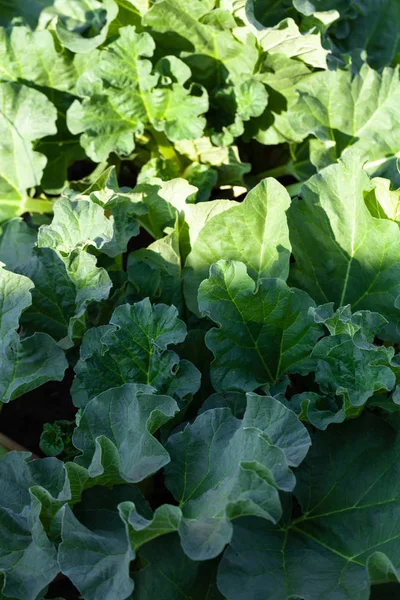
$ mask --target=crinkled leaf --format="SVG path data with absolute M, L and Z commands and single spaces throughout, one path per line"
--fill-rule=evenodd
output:
M 382 315 L 366 310 L 358 311 L 352 314 L 350 305 L 342 306 L 335 311 L 333 302 L 309 309 L 314 318 L 316 323 L 324 324 L 332 336 L 343 334 L 347 334 L 353 338 L 356 344 L 363 344 L 363 342 L 373 342 L 376 335 L 378 335 L 380 330 L 386 325 L 387 321 Z
M 82 249 L 91 244 L 99 249 L 106 243 L 110 241 L 113 235 L 112 224 L 106 216 L 102 207 L 88 199 L 80 198 L 74 201 L 64 196 L 54 204 L 54 215 L 51 225 L 40 227 L 38 237 L 38 246 L 51 248 L 61 253 L 69 253 L 75 249 Z
M 206 344 L 216 357 L 211 367 L 211 375 L 214 388 L 218 391 L 251 391 L 268 382 L 276 382 L 287 372 L 301 372 L 310 370 L 308 360 L 315 344 L 321 333 L 320 326 L 315 323 L 308 309 L 314 305 L 313 301 L 303 290 L 291 289 L 281 279 L 260 279 L 257 288 L 253 279 L 247 274 L 245 264 L 236 262 L 220 261 L 210 268 L 210 277 L 201 284 L 199 292 L 199 306 L 201 311 L 206 314 L 220 326 L 207 333 Z
M 82 133 L 81 142 L 89 157 L 98 162 L 106 159 L 110 152 L 126 155 L 131 153 L 134 148 L 134 133 L 141 133 L 146 125 L 150 124 L 158 131 L 163 131 L 170 140 L 201 137 L 205 124 L 205 119 L 201 116 L 208 108 L 208 101 L 206 91 L 201 89 L 196 96 L 183 86 L 190 77 L 190 69 L 181 61 L 175 57 L 165 57 L 158 63 L 153 71 L 151 62 L 147 59 L 154 53 L 154 41 L 148 33 L 137 34 L 134 27 L 129 26 L 119 30 L 120 38 L 101 52 L 99 59 L 82 77 L 78 84 L 78 93 L 84 98 L 82 102 L 75 101 L 68 112 L 67 120 L 69 129 L 75 134 Z
M 362 406 L 376 391 L 389 391 L 394 387 L 396 380 L 395 374 L 388 366 L 393 353 L 384 347 L 375 346 L 371 344 L 357 345 L 346 333 L 323 338 L 317 344 L 312 353 L 312 357 L 318 359 L 316 371 L 316 380 L 324 393 L 332 393 L 344 396 L 345 400 L 349 402 L 354 406 Z
M 93 397 L 113 387 L 118 387 L 126 383 L 142 383 L 153 386 L 162 394 L 171 384 L 172 380 L 179 375 L 179 356 L 174 352 L 167 349 L 169 345 L 182 342 L 186 334 L 186 326 L 177 316 L 177 308 L 161 304 L 153 305 L 146 299 L 131 306 L 127 304 L 119 307 L 114 312 L 110 321 L 111 326 L 97 339 L 90 333 L 91 341 L 90 355 L 85 351 L 86 357 L 81 357 L 75 368 L 76 376 L 73 387 L 75 404 L 82 407 Z M 200 375 L 197 371 L 192 381 L 192 393 L 198 390 Z

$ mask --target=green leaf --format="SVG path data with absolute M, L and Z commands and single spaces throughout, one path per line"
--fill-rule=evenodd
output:
M 391 180 L 377 177 L 371 180 L 375 187 L 371 192 L 367 194 L 365 201 L 372 215 L 377 218 L 387 218 L 398 223 L 400 222 L 400 194 L 399 190 L 392 190 Z
M 289 268 L 290 247 L 289 236 L 285 212 L 289 206 L 290 200 L 286 190 L 275 180 L 267 177 L 250 192 L 242 203 L 209 219 L 199 233 L 185 264 L 184 277 L 184 288 L 186 301 L 192 312 L 197 312 L 197 294 L 200 283 L 207 277 L 210 266 L 220 259 L 241 261 L 245 263 L 251 276 L 258 282 L 263 277 L 278 277 L 286 281 Z
M 138 490 L 131 486 L 119 486 L 111 491 L 96 487 L 83 495 L 83 504 L 77 508 L 78 519 L 67 505 L 61 510 L 62 528 L 62 542 L 59 547 L 59 560 L 62 572 L 69 578 L 86 600 L 97 600 L 99 593 L 104 600 L 124 600 L 131 595 L 134 585 L 129 573 L 130 563 L 135 557 L 127 538 L 126 527 L 118 514 L 118 503 L 133 500 L 143 503 Z
M 377 219 L 371 216 L 362 196 L 371 190 L 370 180 L 363 171 L 358 157 L 346 155 L 338 165 L 332 165 L 309 180 L 302 190 L 302 200 L 294 200 L 288 212 L 291 241 L 296 262 L 292 265 L 290 281 L 305 290 L 319 303 L 334 302 L 335 307 L 351 304 L 352 310 L 364 309 L 378 312 L 390 322 L 380 335 L 385 338 L 398 339 L 396 328 L 399 320 L 399 311 L 395 304 L 400 291 L 399 281 L 400 275 L 400 243 L 398 225 L 385 219 Z
M 310 452 L 296 474 L 298 483 L 295 492 L 303 514 L 287 525 L 274 527 L 258 519 L 244 520 L 236 525 L 233 540 L 221 563 L 218 580 L 219 589 L 230 600 L 238 600 L 244 596 L 249 600 L 264 597 L 272 597 L 283 600 L 298 596 L 313 600 L 324 597 L 334 600 L 368 600 L 370 596 L 370 584 L 395 578 L 398 561 L 398 527 L 397 516 L 399 503 L 398 484 L 398 428 L 395 423 L 392 427 L 373 415 L 366 415 L 355 421 L 330 427 L 326 432 L 316 432 Z
M 39 91 L 14 83 L 0 83 L 0 135 L 3 141 L 0 150 L 0 221 L 4 221 L 36 208 L 37 212 L 48 211 L 51 204 L 45 201 L 31 199 L 27 197 L 27 189 L 39 185 L 46 162 L 44 155 L 34 151 L 31 143 L 46 136 L 56 134 L 56 110 L 50 101 Z
M 400 52 L 400 47 L 397 32 L 397 27 L 400 17 L 400 8 L 398 4 L 385 0 L 381 1 L 371 0 L 365 0 L 357 2 L 357 6 L 359 13 L 356 19 L 349 20 L 349 35 L 340 43 L 341 49 L 351 51 L 362 48 L 365 49 L 368 62 L 373 68 L 380 69 L 397 61 L 397 58 Z M 373 25 L 379 21 L 379 31 Z
M 54 459 L 28 462 L 29 453 L 17 452 L 10 452 L 0 460 L 0 476 L 2 483 L 0 494 L 0 568 L 4 577 L 1 593 L 8 598 L 15 598 L 19 600 L 35 600 L 40 593 L 55 577 L 59 571 L 56 549 L 47 536 L 40 518 L 42 506 L 38 496 L 40 489 L 56 498 L 62 492 L 64 481 L 63 463 Z
M 134 187 L 135 193 L 139 194 L 142 201 L 147 208 L 147 214 L 141 216 L 140 222 L 153 237 L 157 239 L 165 237 L 165 227 L 174 227 L 178 216 L 179 212 L 189 210 L 187 204 L 187 200 L 192 194 L 196 193 L 197 189 L 182 178 L 178 178 L 164 182 L 159 179 L 153 179 Z
M 315 308 L 310 309 L 310 313 L 314 315 L 315 322 L 324 324 L 332 336 L 343 334 L 347 334 L 353 338 L 357 345 L 364 342 L 373 342 L 375 337 L 379 334 L 379 331 L 386 325 L 387 320 L 378 313 L 371 312 L 367 310 L 359 311 L 352 314 L 350 305 L 342 306 L 334 311 L 334 303 L 328 303 Z
M 109 390 L 92 399 L 85 408 L 73 436 L 73 443 L 83 454 L 74 460 L 82 466 L 86 467 L 91 477 L 99 479 L 103 484 L 126 482 L 137 483 L 152 475 L 169 462 L 169 454 L 153 436 L 159 428 L 178 412 L 178 406 L 174 400 L 167 396 L 154 395 L 154 388 L 141 384 L 127 384 L 118 388 Z
M 281 54 L 268 54 L 262 58 L 262 66 L 260 71 L 257 75 L 258 79 L 265 84 L 269 95 L 268 107 L 260 117 L 252 119 L 246 124 L 245 131 L 246 137 L 253 137 L 262 144 L 271 145 L 288 142 L 301 142 L 306 135 L 297 129 L 289 119 L 289 110 L 298 100 L 297 86 L 302 82 L 306 82 L 311 72 L 309 67 L 295 59 Z
M 22 219 L 15 218 L 4 224 L 0 234 L 0 262 L 4 263 L 8 270 L 13 271 L 17 267 L 26 263 L 30 258 L 32 254 L 32 249 L 36 242 L 37 235 L 34 229 L 29 227 Z
M 69 129 L 75 134 L 82 134 L 81 142 L 89 157 L 98 162 L 106 160 L 110 152 L 125 155 L 130 154 L 134 148 L 134 134 L 143 132 L 144 127 L 151 125 L 156 131 L 164 132 L 171 141 L 201 137 L 205 124 L 205 119 L 201 115 L 208 110 L 208 101 L 206 91 L 201 89 L 197 95 L 192 94 L 184 85 L 190 77 L 190 69 L 181 61 L 175 57 L 163 57 L 153 69 L 149 59 L 154 53 L 154 41 L 148 33 L 137 34 L 134 27 L 129 26 L 120 29 L 120 37 L 101 52 L 100 57 L 82 77 L 78 84 L 78 93 L 84 98 L 82 102 L 75 101 L 68 111 L 67 120 Z
M 389 391 L 394 388 L 396 381 L 395 373 L 389 367 L 393 352 L 386 348 L 370 344 L 358 345 L 346 333 L 323 338 L 316 344 L 311 356 L 317 359 L 316 380 L 324 393 L 333 393 L 339 395 L 343 395 L 344 399 L 352 405 L 358 407 L 362 406 L 375 392 L 383 391 Z
M 147 247 L 131 253 L 128 258 L 127 273 L 131 284 L 128 295 L 130 301 L 137 301 L 147 297 L 153 302 L 160 302 L 177 307 L 180 313 L 183 314 L 184 301 L 181 275 L 182 271 L 181 258 L 179 245 L 180 241 L 180 229 L 178 219 L 175 228 L 164 237 L 154 242 Z
M 56 344 L 52 338 L 45 334 L 35 333 L 32 337 L 26 338 L 21 341 L 16 331 L 22 311 L 26 310 L 32 302 L 30 291 L 33 286 L 32 282 L 26 277 L 12 273 L 0 267 L 0 302 L 1 306 L 0 321 L 0 332 L 1 336 L 0 351 L 0 394 L 2 402 L 7 402 L 47 381 L 54 380 L 61 380 L 68 365 L 63 352 Z
M 0 351 L 1 360 L 0 369 L 0 396 L 2 402 L 8 402 L 49 381 L 62 381 L 68 364 L 63 351 L 49 335 L 42 333 L 36 333 L 32 336 L 21 341 L 17 333 L 13 332 L 2 343 Z
M 161 304 L 153 305 L 146 299 L 131 306 L 126 304 L 117 308 L 110 319 L 110 327 L 102 331 L 96 339 L 90 332 L 90 353 L 85 347 L 85 352 L 75 367 L 76 376 L 73 386 L 74 401 L 77 406 L 85 406 L 90 399 L 104 391 L 128 383 L 142 383 L 152 386 L 160 393 L 167 392 L 168 388 L 179 374 L 179 356 L 174 352 L 167 349 L 169 345 L 183 341 L 186 335 L 186 326 L 177 316 L 177 309 Z M 192 394 L 196 392 L 199 386 L 200 375 L 196 368 L 191 383 Z
M 181 0 L 163 0 L 154 4 L 143 18 L 144 25 L 149 27 L 158 43 L 169 52 L 178 54 L 190 67 L 196 80 L 212 88 L 217 83 L 225 82 L 228 76 L 231 81 L 235 83 L 249 78 L 253 73 L 259 56 L 254 37 L 248 31 L 244 43 L 239 37 L 235 37 L 231 31 L 207 24 L 202 18 L 213 6 L 213 2 L 191 2 L 190 6 Z
M 111 240 L 113 235 L 112 224 L 106 216 L 102 207 L 88 199 L 80 197 L 76 200 L 63 197 L 54 204 L 54 215 L 51 225 L 40 227 L 38 235 L 38 246 L 54 249 L 61 253 L 69 253 L 77 249 L 83 249 L 92 244 L 96 249 L 101 249 L 103 245 Z
M 206 314 L 220 326 L 207 333 L 206 344 L 216 357 L 211 367 L 211 375 L 214 388 L 218 391 L 251 391 L 268 382 L 272 383 L 279 380 L 285 373 L 308 372 L 311 365 L 309 359 L 314 346 L 321 334 L 320 326 L 315 324 L 309 310 L 315 303 L 303 290 L 291 289 L 280 279 L 260 279 L 257 288 L 253 279 L 248 275 L 244 264 L 231 261 L 220 261 L 210 268 L 210 278 L 201 284 L 199 292 L 199 306 L 201 311 Z
M 296 58 L 301 61 L 314 67 L 323 69 L 327 69 L 327 57 L 330 52 L 322 46 L 321 35 L 318 31 L 313 31 L 302 33 L 293 19 L 289 18 L 284 19 L 273 27 L 263 28 L 253 13 L 251 0 L 247 6 L 246 16 L 248 17 L 249 23 L 263 50 L 271 54 L 282 54 L 290 58 Z
M 4 265 L 0 265 L 0 297 L 1 301 L 0 324 L 0 338 L 3 342 L 10 333 L 18 329 L 19 321 L 22 311 L 26 309 L 31 303 L 31 296 L 30 291 L 33 287 L 33 283 L 26 277 L 18 275 L 4 269 Z
M 273 398 L 247 394 L 247 410 L 242 421 L 234 417 L 229 409 L 213 409 L 200 414 L 192 425 L 187 425 L 184 430 L 171 436 L 166 446 L 172 460 L 166 468 L 166 484 L 181 507 L 184 519 L 178 526 L 184 552 L 193 560 L 204 560 L 218 556 L 233 534 L 230 519 L 245 515 L 257 515 L 276 523 L 281 518 L 281 506 L 278 490 L 290 491 L 295 486 L 295 479 L 289 466 L 297 466 L 307 453 L 310 442 L 308 434 L 293 413 Z
M 377 161 L 375 175 L 385 176 L 384 172 L 385 162 L 396 156 L 400 149 L 394 129 L 400 114 L 400 82 L 398 69 L 385 68 L 381 74 L 375 71 L 365 64 L 357 75 L 353 77 L 350 70 L 325 71 L 316 73 L 298 86 L 299 100 L 289 111 L 290 123 L 295 130 L 304 136 L 312 134 L 324 143 L 329 142 L 329 154 L 315 165 L 320 168 L 334 161 L 348 148 L 356 149 L 360 153 L 355 160 L 362 163 L 367 160 L 372 163 Z M 337 110 L 333 99 L 339 97 L 343 100 L 341 110 Z
M 183 552 L 177 535 L 170 535 L 166 538 L 159 538 L 144 546 L 140 552 L 141 562 L 145 565 L 143 569 L 134 574 L 135 588 L 135 597 L 139 600 L 150 600 L 157 597 L 161 597 L 165 600 L 179 600 L 183 597 L 188 600 L 224 600 L 215 583 L 215 574 L 217 566 L 216 561 L 197 562 L 190 560 Z
M 31 31 L 29 27 L 20 26 L 7 29 L 0 28 L 0 81 L 29 82 L 41 88 L 44 93 L 49 94 L 51 100 L 55 90 L 69 92 L 74 89 L 78 72 L 71 55 L 66 52 L 57 51 L 52 34 L 48 30 L 38 31 Z M 29 52 L 25 51 L 29 46 Z
M 103 0 L 100 2 L 97 0 L 55 0 L 53 9 L 49 13 L 58 17 L 56 24 L 56 32 L 61 44 L 73 52 L 78 53 L 86 53 L 96 48 L 105 42 L 110 24 L 114 20 L 118 13 L 118 5 L 112 0 Z

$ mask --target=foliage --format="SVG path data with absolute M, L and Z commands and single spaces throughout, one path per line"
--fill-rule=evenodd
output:
M 84 600 L 291 600 L 369 600 L 373 585 L 400 581 L 400 472 L 398 467 L 400 423 L 400 177 L 397 163 L 400 153 L 399 9 L 396 2 L 321 0 L 155 0 L 0 0 L 0 399 L 5 415 L 15 399 L 58 402 L 60 397 L 47 395 L 50 383 L 68 397 L 69 412 L 44 424 L 36 442 L 42 458 L 18 451 L 0 453 L 0 599 L 44 600 L 57 574 L 69 579 Z

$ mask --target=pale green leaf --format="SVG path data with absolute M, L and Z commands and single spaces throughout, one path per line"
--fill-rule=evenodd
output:
M 200 231 L 189 255 L 186 261 L 184 273 L 186 302 L 193 312 L 197 312 L 197 292 L 200 284 L 208 275 L 210 266 L 220 259 L 241 261 L 245 263 L 249 273 L 257 282 L 265 277 L 286 279 L 288 275 L 290 251 L 289 235 L 285 212 L 289 206 L 290 199 L 285 189 L 275 179 L 269 178 L 264 180 L 250 192 L 242 203 L 209 219 Z
M 0 136 L 2 140 L 0 151 L 0 222 L 19 215 L 28 210 L 36 204 L 38 212 L 43 212 L 41 201 L 27 200 L 27 189 L 39 185 L 46 162 L 45 156 L 33 150 L 32 142 L 39 139 L 56 133 L 56 109 L 48 99 L 39 91 L 14 83 L 0 83 Z
M 399 277 L 400 239 L 397 224 L 385 219 L 373 218 L 364 202 L 364 195 L 371 190 L 372 184 L 363 170 L 359 157 L 347 155 L 339 164 L 330 166 L 309 180 L 302 190 L 302 200 L 293 200 L 288 216 L 293 253 L 296 261 L 292 266 L 290 281 L 305 290 L 319 303 L 334 302 L 335 307 L 351 304 L 352 310 L 364 309 L 377 312 L 388 320 L 389 324 L 380 335 L 394 339 L 398 337 L 396 329 L 400 314 L 395 302 L 400 293 Z

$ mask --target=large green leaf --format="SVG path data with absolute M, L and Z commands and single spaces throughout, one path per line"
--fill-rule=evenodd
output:
M 121 29 L 119 39 L 111 44 L 101 53 L 99 58 L 82 77 L 78 84 L 78 93 L 85 99 L 81 102 L 75 101 L 68 112 L 67 121 L 72 134 L 82 133 L 81 142 L 89 157 L 98 162 L 106 159 L 110 152 L 114 151 L 119 154 L 130 154 L 134 148 L 134 133 L 142 133 L 144 128 L 150 125 L 173 141 L 181 139 L 201 137 L 205 124 L 205 119 L 201 116 L 208 108 L 207 93 L 203 89 L 195 96 L 184 85 L 190 77 L 190 69 L 181 61 L 175 57 L 163 57 L 157 64 L 154 70 L 148 58 L 152 56 L 154 51 L 154 41 L 148 33 L 137 34 L 134 27 L 129 26 Z
M 291 289 L 280 279 L 260 279 L 257 288 L 254 281 L 247 273 L 244 263 L 226 261 L 220 261 L 210 268 L 210 277 L 201 284 L 199 292 L 199 308 L 220 326 L 207 333 L 206 344 L 216 357 L 211 367 L 211 375 L 214 388 L 218 391 L 251 391 L 267 383 L 273 383 L 289 372 L 306 372 L 310 370 L 309 357 L 314 346 L 321 334 L 320 326 L 315 323 L 309 310 L 314 304 L 312 299 L 304 292 L 297 289 Z
M 0 222 L 19 215 L 35 206 L 38 212 L 43 212 L 43 204 L 27 197 L 27 189 L 39 185 L 46 162 L 45 156 L 33 150 L 32 142 L 46 136 L 56 134 L 56 110 L 50 101 L 39 91 L 14 83 L 0 82 L 0 136 L 2 140 L 0 151 Z M 48 203 L 44 203 L 45 210 L 48 210 Z
M 200 231 L 185 264 L 184 276 L 185 282 L 185 296 L 187 304 L 193 312 L 197 312 L 197 294 L 200 283 L 208 276 L 210 266 L 220 259 L 241 261 L 246 264 L 249 273 L 258 285 L 259 279 L 278 277 L 286 281 L 289 269 L 290 245 L 285 211 L 289 208 L 290 198 L 282 185 L 272 178 L 266 178 L 251 191 L 243 202 L 209 219 Z
M 134 574 L 135 588 L 134 596 L 139 600 L 152 600 L 157 597 L 162 597 L 163 600 L 181 600 L 182 596 L 186 600 L 224 600 L 218 590 L 215 581 L 215 576 L 217 565 L 215 561 L 197 562 L 190 560 L 183 552 L 177 535 L 170 535 L 166 538 L 159 538 L 144 546 L 139 554 L 141 562 L 145 566 L 142 570 Z
M 383 582 L 389 578 L 397 579 L 399 564 L 399 470 L 398 463 L 399 441 L 397 423 L 393 428 L 377 417 L 366 415 L 357 421 L 332 426 L 325 432 L 319 432 L 314 436 L 310 453 L 296 474 L 298 483 L 295 492 L 303 514 L 288 524 L 274 527 L 258 519 L 244 520 L 237 524 L 232 542 L 225 554 L 220 567 L 218 586 L 228 600 L 271 598 L 285 600 L 294 597 L 316 600 L 322 597 L 332 600 L 369 600 L 371 582 Z
M 74 89 L 78 73 L 70 54 L 56 51 L 53 37 L 49 31 L 32 31 L 27 27 L 20 26 L 7 29 L 0 27 L 0 80 L 17 82 L 21 81 L 30 82 L 45 89 L 45 93 L 50 95 L 50 100 L 54 90 L 69 92 Z M 29 52 L 26 51 L 29 46 Z
M 400 236 L 397 224 L 385 219 L 378 219 L 371 216 L 362 196 L 371 190 L 371 184 L 360 163 L 360 157 L 347 155 L 338 165 L 329 166 L 318 175 L 311 178 L 303 187 L 301 200 L 294 200 L 288 212 L 291 241 L 296 262 L 292 265 L 290 281 L 305 290 L 319 303 L 334 302 L 336 307 L 351 304 L 353 310 L 365 309 L 378 312 L 388 320 L 389 324 L 381 334 L 395 340 L 399 337 L 396 329 L 400 316 L 396 301 L 400 293 Z
M 109 328 L 101 328 L 100 336 L 96 337 L 89 330 L 90 344 L 84 346 L 84 353 L 75 368 L 76 376 L 73 387 L 75 405 L 84 407 L 90 399 L 104 391 L 128 383 L 142 383 L 153 386 L 159 393 L 168 393 L 170 386 L 174 388 L 175 396 L 179 398 L 188 393 L 188 388 L 194 394 L 200 385 L 200 375 L 196 368 L 187 361 L 180 361 L 176 353 L 168 349 L 169 345 L 182 342 L 186 335 L 186 326 L 177 316 L 177 308 L 161 304 L 153 305 L 146 299 L 133 305 L 126 304 L 117 308 L 112 315 Z M 183 373 L 183 388 L 179 385 Z
M 307 453 L 310 442 L 308 434 L 295 415 L 274 398 L 247 394 L 247 410 L 242 421 L 234 417 L 229 409 L 212 409 L 200 414 L 192 425 L 187 425 L 184 430 L 171 436 L 166 446 L 172 461 L 166 466 L 166 484 L 178 502 L 184 517 L 178 528 L 184 550 L 190 558 L 203 560 L 217 556 L 230 540 L 232 533 L 231 519 L 246 515 L 257 515 L 276 523 L 282 514 L 279 490 L 291 491 L 296 483 L 289 467 L 298 465 Z
M 154 388 L 141 384 L 126 384 L 119 388 L 106 391 L 90 401 L 85 408 L 73 437 L 73 443 L 83 454 L 74 460 L 79 464 L 86 467 L 91 477 L 99 479 L 102 483 L 139 482 L 155 473 L 170 461 L 168 453 L 153 435 L 162 425 L 173 417 L 179 410 L 175 401 L 171 397 L 153 395 Z
M 398 69 L 384 68 L 382 75 L 365 64 L 357 75 L 353 77 L 350 70 L 329 70 L 316 73 L 298 86 L 299 100 L 289 111 L 289 120 L 295 131 L 303 135 L 313 134 L 326 145 L 326 149 L 313 159 L 317 167 L 322 167 L 334 161 L 350 146 L 360 152 L 359 161 L 377 162 L 374 174 L 379 174 L 383 176 L 400 149 L 396 131 L 396 124 L 400 116 L 400 82 Z M 335 102 L 336 97 L 341 99 L 340 110 Z

